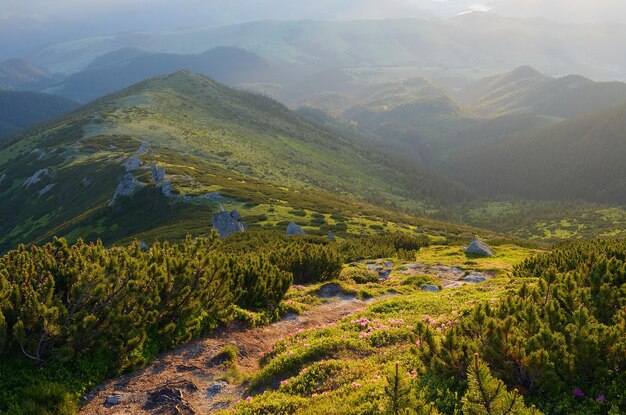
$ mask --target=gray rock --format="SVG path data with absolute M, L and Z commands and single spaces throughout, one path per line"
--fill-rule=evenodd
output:
M 142 251 L 147 251 L 149 250 L 149 246 L 144 242 L 146 241 L 141 240 L 139 246 Z
M 490 246 L 474 237 L 469 246 L 463 251 L 467 254 L 471 254 L 481 256 L 486 256 L 490 257 L 495 255 L 494 254 Z
M 31 185 L 38 183 L 41 179 L 41 178 L 49 173 L 49 169 L 45 168 L 41 169 L 34 173 L 31 177 L 26 180 L 23 186 L 24 187 L 28 189 Z
M 222 197 L 219 192 L 210 192 L 212 193 L 208 193 L 199 197 L 199 199 L 214 200 L 218 200 L 222 198 Z
M 93 184 L 93 179 L 89 177 L 84 177 L 81 181 L 81 185 L 82 183 L 83 187 L 87 187 Z
M 37 160 L 39 161 L 43 159 L 46 155 L 46 152 L 38 148 L 36 148 L 31 151 L 31 154 L 36 154 L 38 155 Z
M 123 165 L 128 173 L 136 170 L 142 165 L 142 162 L 140 158 L 136 156 L 134 156 L 125 161 Z
M 111 395 L 106 397 L 105 400 L 105 405 L 109 406 L 113 406 L 121 404 L 124 400 L 125 396 L 121 395 L 117 394 L 119 395 Z
M 156 187 L 161 189 L 162 194 L 167 197 L 170 198 L 174 196 L 173 193 L 173 186 L 171 182 L 160 182 Z
M 420 287 L 421 290 L 427 292 L 439 292 L 440 290 L 441 289 L 437 286 L 433 284 L 427 284 Z
M 108 206 L 114 206 L 120 196 L 130 196 L 140 189 L 145 185 L 135 180 L 132 173 L 126 173 L 123 177 L 116 190 L 111 201 Z
M 210 384 L 207 388 L 206 396 L 209 400 L 213 398 L 217 395 L 223 390 L 228 387 L 228 383 L 223 381 L 214 381 L 214 382 Z
M 410 269 L 415 269 L 419 268 L 420 265 L 418 264 L 406 264 L 405 266 Z
M 379 276 L 383 279 L 387 279 L 391 273 L 392 271 L 391 269 L 387 269 L 385 270 L 379 271 Z
M 241 222 L 242 218 L 241 214 L 235 209 L 233 209 L 230 214 L 234 219 L 240 222 Z
M 51 190 L 53 189 L 56 184 L 57 183 L 52 183 L 54 184 L 49 184 L 47 185 L 42 189 L 38 192 L 39 196 L 41 196 L 47 193 Z
M 395 264 L 393 262 L 389 261 L 383 261 L 384 266 L 388 268 L 394 268 L 395 266 Z
M 143 142 L 137 151 L 140 155 L 144 155 L 148 153 L 149 149 L 149 148 L 148 144 L 144 143 Z
M 4 173 L 0 175 L 0 183 L 2 183 L 6 178 L 7 177 L 6 174 L 5 175 Z
M 165 174 L 165 168 L 163 167 L 159 167 L 158 168 L 157 163 L 152 163 L 151 167 L 152 175 L 152 181 L 156 183 L 157 183 L 164 180 Z
M 367 264 L 367 266 L 368 270 L 372 271 L 379 272 L 383 270 L 383 267 L 379 264 Z
M 292 222 L 288 225 L 286 233 L 287 236 L 302 235 L 306 235 L 306 234 L 300 226 Z
M 341 294 L 342 291 L 340 285 L 339 285 L 335 283 L 328 283 L 324 285 L 318 290 L 318 297 L 323 298 L 328 298 L 335 297 Z
M 476 272 L 473 272 L 461 278 L 462 281 L 473 283 L 478 283 L 483 282 L 487 279 L 484 274 Z
M 232 212 L 236 213 L 235 217 L 231 216 L 233 214 L 223 210 L 216 214 L 212 218 L 212 225 L 215 230 L 219 233 L 220 237 L 226 237 L 231 234 L 245 231 L 245 225 L 241 221 L 241 217 L 236 210 Z
M 332 240 L 336 239 L 335 238 L 333 233 L 331 232 L 332 233 L 328 233 L 327 238 L 327 239 Z

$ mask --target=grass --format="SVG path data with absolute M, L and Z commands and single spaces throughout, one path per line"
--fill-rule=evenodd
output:
M 473 260 L 472 268 L 476 270 L 497 267 L 500 276 L 480 284 L 464 286 L 435 293 L 422 292 L 405 274 L 394 272 L 393 277 L 381 283 L 356 284 L 352 282 L 341 282 L 349 287 L 367 286 L 374 294 L 375 300 L 365 311 L 320 328 L 295 333 L 277 342 L 272 351 L 262 359 L 263 366 L 259 372 L 251 374 L 249 387 L 250 397 L 234 404 L 221 414 L 289 414 L 360 414 L 385 412 L 388 404 L 384 391 L 386 383 L 385 376 L 398 361 L 402 369 L 418 365 L 413 351 L 420 346 L 418 322 L 435 326 L 455 324 L 478 302 L 495 301 L 504 293 L 516 288 L 521 283 L 506 276 L 512 266 L 535 251 L 510 245 L 500 246 L 496 258 Z M 417 259 L 430 264 L 447 264 L 451 266 L 467 266 L 466 260 L 457 247 L 434 246 L 420 251 Z M 318 286 L 294 287 L 289 293 L 286 301 L 303 301 L 314 298 Z M 410 372 L 405 375 L 413 379 L 418 372 Z M 392 291 L 394 296 L 375 297 Z M 394 263 L 401 265 L 397 258 Z

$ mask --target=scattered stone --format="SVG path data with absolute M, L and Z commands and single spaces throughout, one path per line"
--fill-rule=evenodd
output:
M 83 187 L 87 187 L 93 184 L 93 179 L 89 177 L 84 177 L 81 181 L 81 185 L 82 183 Z
M 51 190 L 53 189 L 56 184 L 57 183 L 54 183 L 46 185 L 43 189 L 42 189 L 38 192 L 39 196 L 41 196 L 47 193 Z
M 341 294 L 342 291 L 340 286 L 338 284 L 334 283 L 330 283 L 323 285 L 318 291 L 318 297 L 322 298 L 326 298 L 335 297 Z
M 383 261 L 383 265 L 388 268 L 394 268 L 395 266 L 395 264 L 393 262 L 389 261 Z
M 199 197 L 202 199 L 215 200 L 221 199 L 222 197 L 219 192 L 211 192 Z
M 116 190 L 111 201 L 108 206 L 114 206 L 117 200 L 121 196 L 130 196 L 140 189 L 145 185 L 135 180 L 132 173 L 126 173 L 123 177 Z
M 223 210 L 216 214 L 212 218 L 212 224 L 213 228 L 217 231 L 222 238 L 234 233 L 241 232 L 245 232 L 245 224 L 241 222 L 242 219 L 240 214 L 235 210 L 230 213 L 224 210 Z
M 406 264 L 405 266 L 410 269 L 416 269 L 420 267 L 420 264 Z
M 144 143 L 143 142 L 137 151 L 140 155 L 144 155 L 148 153 L 149 149 L 149 148 L 148 144 Z
M 383 279 L 387 279 L 390 275 L 392 271 L 391 269 L 384 269 L 386 270 L 379 271 L 379 276 Z
M 134 156 L 124 162 L 123 166 L 125 167 L 127 172 L 131 172 L 137 170 L 142 164 L 142 162 L 140 158 L 136 156 Z
M 45 151 L 38 148 L 36 148 L 31 151 L 31 154 L 36 154 L 38 155 L 37 160 L 39 161 L 43 159 L 46 155 L 46 153 Z
M 105 406 L 113 406 L 118 405 L 122 403 L 125 397 L 124 395 L 118 395 L 120 394 L 116 395 L 111 395 L 106 397 L 104 402 Z
M 147 251 L 149 250 L 149 246 L 144 242 L 146 241 L 141 240 L 139 246 L 142 251 Z
M 5 175 L 4 173 L 0 175 L 0 183 L 2 183 L 6 178 L 7 177 L 6 174 Z
M 473 272 L 461 278 L 462 281 L 473 283 L 478 283 L 486 281 L 487 278 L 484 274 L 476 272 Z
M 328 233 L 327 238 L 327 239 L 332 240 L 336 239 L 335 238 L 333 233 L 331 232 L 332 233 Z
M 228 387 L 228 383 L 223 381 L 215 381 L 209 385 L 207 389 L 206 396 L 209 400 L 213 398 L 217 395 L 224 389 Z
M 373 271 L 374 271 L 378 272 L 383 270 L 383 268 L 381 265 L 377 264 L 367 264 L 367 266 L 368 270 Z
M 300 226 L 292 222 L 288 225 L 286 233 L 287 236 L 302 235 L 306 235 L 306 234 Z
M 169 198 L 173 197 L 173 186 L 171 182 L 162 182 L 157 185 L 158 186 L 156 187 L 161 189 L 162 194 Z
M 437 286 L 433 284 L 427 284 L 420 287 L 421 290 L 427 292 L 439 292 L 440 290 L 441 289 Z
M 464 252 L 467 254 L 470 254 L 489 257 L 494 256 L 492 249 L 489 245 L 481 241 L 476 237 L 474 237 L 469 245 Z
M 31 185 L 35 184 L 41 181 L 41 177 L 46 175 L 49 173 L 49 169 L 45 168 L 41 169 L 34 173 L 31 177 L 26 180 L 23 186 L 24 187 L 28 189 Z
M 164 180 L 165 174 L 165 168 L 163 167 L 159 167 L 158 168 L 157 163 L 152 163 L 151 167 L 152 175 L 152 181 L 156 183 L 157 183 Z

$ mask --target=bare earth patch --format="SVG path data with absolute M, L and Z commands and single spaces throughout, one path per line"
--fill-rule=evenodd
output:
M 120 376 L 102 385 L 85 397 L 85 403 L 80 414 L 179 414 L 210 413 L 226 407 L 231 403 L 245 397 L 246 385 L 231 385 L 219 379 L 224 375 L 224 366 L 215 363 L 215 358 L 224 346 L 233 345 L 238 351 L 238 366 L 244 373 L 251 373 L 259 369 L 259 359 L 272 348 L 277 341 L 299 330 L 316 328 L 338 320 L 351 314 L 362 311 L 366 308 L 367 302 L 356 299 L 339 298 L 311 309 L 301 316 L 288 316 L 284 319 L 266 327 L 249 329 L 234 326 L 218 330 L 208 338 L 193 341 L 161 356 L 145 368 L 132 374 Z

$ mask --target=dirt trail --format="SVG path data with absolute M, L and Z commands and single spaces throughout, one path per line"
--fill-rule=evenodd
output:
M 225 402 L 244 398 L 245 388 L 241 386 L 233 386 L 218 380 L 224 373 L 224 367 L 211 361 L 225 345 L 234 345 L 239 352 L 238 365 L 245 372 L 259 369 L 259 360 L 278 340 L 301 329 L 309 329 L 319 327 L 365 309 L 367 302 L 351 298 L 336 298 L 327 303 L 314 307 L 301 316 L 290 316 L 267 327 L 252 329 L 233 327 L 221 329 L 208 338 L 193 341 L 161 356 L 145 368 L 135 373 L 118 377 L 102 385 L 87 396 L 80 414 L 161 414 L 208 414 L 225 407 Z

